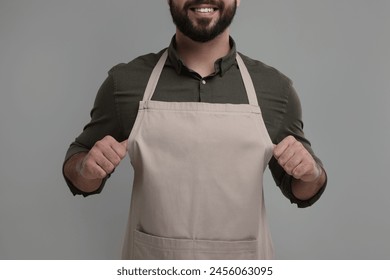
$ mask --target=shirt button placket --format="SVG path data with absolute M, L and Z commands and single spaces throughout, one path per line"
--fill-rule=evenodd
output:
M 206 90 L 204 86 L 208 83 L 206 81 L 205 79 L 201 79 L 200 82 L 200 100 L 201 102 L 205 102 L 207 98 L 206 94 Z

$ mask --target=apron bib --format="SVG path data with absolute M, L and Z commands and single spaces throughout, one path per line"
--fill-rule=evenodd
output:
M 128 225 L 122 255 L 123 259 L 266 259 L 273 258 L 273 249 L 266 218 L 263 196 L 263 173 L 272 155 L 273 145 L 264 124 L 251 78 L 240 56 L 237 53 L 237 60 L 249 100 L 249 104 L 216 104 L 196 102 L 165 102 L 151 100 L 167 57 L 166 51 L 153 70 L 140 105 L 136 121 L 129 137 L 129 155 L 134 171 L 134 179 Z

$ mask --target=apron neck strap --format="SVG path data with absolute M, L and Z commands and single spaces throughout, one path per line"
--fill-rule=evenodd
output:
M 150 77 L 146 88 L 144 94 L 143 101 L 151 100 L 153 94 L 155 90 L 164 66 L 168 56 L 168 51 L 166 50 L 162 55 L 153 70 Z M 254 86 L 252 80 L 248 71 L 240 55 L 237 52 L 236 59 L 243 80 L 244 86 L 246 90 L 250 106 L 251 105 L 258 106 L 257 98 Z
M 166 50 L 162 55 L 153 70 L 148 81 L 148 83 L 144 93 L 143 100 L 144 101 L 150 101 L 155 90 L 164 66 L 168 56 L 168 50 Z
M 237 52 L 236 59 L 243 81 L 247 94 L 249 103 L 250 105 L 259 106 L 258 103 L 256 92 L 251 78 L 246 66 L 245 65 L 240 55 Z

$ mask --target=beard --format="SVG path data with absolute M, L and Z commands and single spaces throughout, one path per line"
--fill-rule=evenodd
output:
M 215 38 L 226 30 L 230 25 L 235 15 L 237 7 L 237 1 L 234 1 L 234 4 L 228 7 L 222 1 L 212 0 L 207 1 L 203 0 L 193 0 L 186 3 L 182 9 L 175 5 L 172 0 L 169 1 L 171 15 L 174 23 L 176 26 L 184 35 L 197 42 L 207 42 Z M 214 6 L 218 7 L 218 11 L 220 15 L 217 21 L 212 25 L 212 18 L 200 18 L 195 20 L 196 25 L 190 18 L 188 14 L 191 6 L 200 5 L 202 4 L 210 4 Z

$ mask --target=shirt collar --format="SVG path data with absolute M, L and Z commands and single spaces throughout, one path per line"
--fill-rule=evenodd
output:
M 214 65 L 215 71 L 214 75 L 218 75 L 223 76 L 232 66 L 237 65 L 236 58 L 236 45 L 234 40 L 230 36 L 229 41 L 231 48 L 229 53 L 225 56 L 215 61 Z M 180 58 L 178 53 L 176 49 L 176 41 L 174 35 L 168 48 L 168 65 L 170 65 L 176 70 L 178 74 L 181 74 L 183 70 L 188 70 L 184 63 Z

